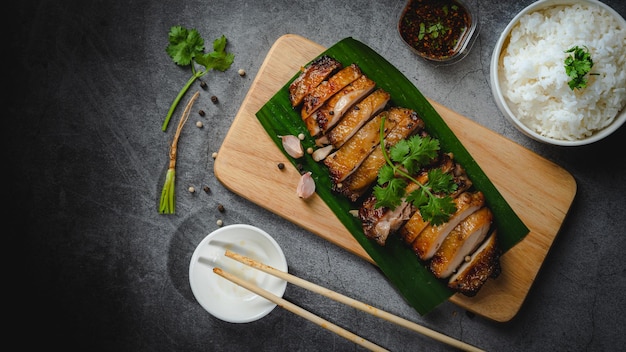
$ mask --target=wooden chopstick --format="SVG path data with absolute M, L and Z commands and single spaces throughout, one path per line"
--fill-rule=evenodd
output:
M 344 295 L 300 278 L 290 274 L 231 251 L 226 249 L 225 255 L 244 264 L 260 270 L 269 274 L 275 276 L 295 285 L 306 289 L 347 305 L 406 328 L 447 344 L 466 351 L 484 351 L 476 347 L 410 321 Z
M 213 272 L 240 286 L 265 298 L 283 308 L 304 318 L 345 338 L 372 351 L 389 351 L 359 336 L 324 319 L 268 291 L 240 278 L 222 270 L 220 267 L 214 267 Z

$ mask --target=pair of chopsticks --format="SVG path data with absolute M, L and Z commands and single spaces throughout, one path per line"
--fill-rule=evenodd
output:
M 478 348 L 405 319 L 374 307 L 336 292 L 287 273 L 226 249 L 225 255 L 246 265 L 257 269 L 293 284 L 370 314 L 452 346 L 467 351 L 483 351 Z M 298 306 L 272 293 L 227 272 L 218 267 L 214 267 L 213 272 L 238 285 L 263 297 L 281 307 L 337 334 L 359 345 L 374 351 L 385 351 L 387 350 Z

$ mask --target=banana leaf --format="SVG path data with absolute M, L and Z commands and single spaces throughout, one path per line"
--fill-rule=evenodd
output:
M 304 148 L 316 146 L 298 112 L 292 108 L 289 99 L 288 85 L 297 77 L 298 72 L 294 72 L 294 75 L 255 115 L 269 135 L 293 165 L 311 171 L 316 184 L 316 192 L 325 202 L 341 222 L 360 244 L 390 281 L 399 291 L 410 305 L 421 315 L 427 314 L 453 294 L 444 281 L 437 279 L 426 266 L 402 241 L 398 236 L 389 236 L 385 246 L 380 246 L 365 236 L 359 219 L 349 213 L 356 206 L 347 199 L 332 192 L 331 181 L 328 170 L 323 163 L 315 162 L 309 154 L 296 160 L 290 157 L 284 150 L 279 136 L 288 134 L 297 135 L 301 133 L 308 137 L 302 142 Z M 391 95 L 390 104 L 413 109 L 424 119 L 427 131 L 433 136 L 439 139 L 443 151 L 452 152 L 458 162 L 462 165 L 473 182 L 473 188 L 482 191 L 494 215 L 499 241 L 503 251 L 507 251 L 526 236 L 529 230 L 518 217 L 433 107 L 415 86 L 387 60 L 366 45 L 348 36 L 319 55 L 329 55 L 338 60 L 345 66 L 356 63 L 363 72 Z

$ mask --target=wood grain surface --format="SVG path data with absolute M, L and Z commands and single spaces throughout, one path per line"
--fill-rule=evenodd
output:
M 477 296 L 469 298 L 457 293 L 449 301 L 471 312 L 499 322 L 506 322 L 513 318 L 520 309 L 547 254 L 568 212 L 576 193 L 576 183 L 572 175 L 559 166 L 544 158 L 434 101 L 430 101 L 513 209 L 531 231 L 525 238 L 501 257 L 502 273 L 497 279 L 488 281 Z M 271 140 L 255 116 L 256 112 L 306 64 L 326 49 L 322 46 L 301 36 L 289 34 L 279 38 L 270 49 L 242 104 L 220 149 L 214 165 L 215 175 L 222 184 L 235 193 L 325 239 L 375 264 L 364 250 L 317 194 L 305 201 L 297 197 L 295 191 L 300 176 Z M 282 163 L 288 166 L 281 171 L 276 165 Z

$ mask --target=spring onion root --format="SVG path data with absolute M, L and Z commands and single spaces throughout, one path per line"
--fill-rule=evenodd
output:
M 196 92 L 189 101 L 186 106 L 177 127 L 169 152 L 169 165 L 166 176 L 164 185 L 161 194 L 159 209 L 159 214 L 175 214 L 175 172 L 177 153 L 177 146 L 181 131 L 183 126 L 187 120 L 194 102 L 199 97 L 199 92 Z

